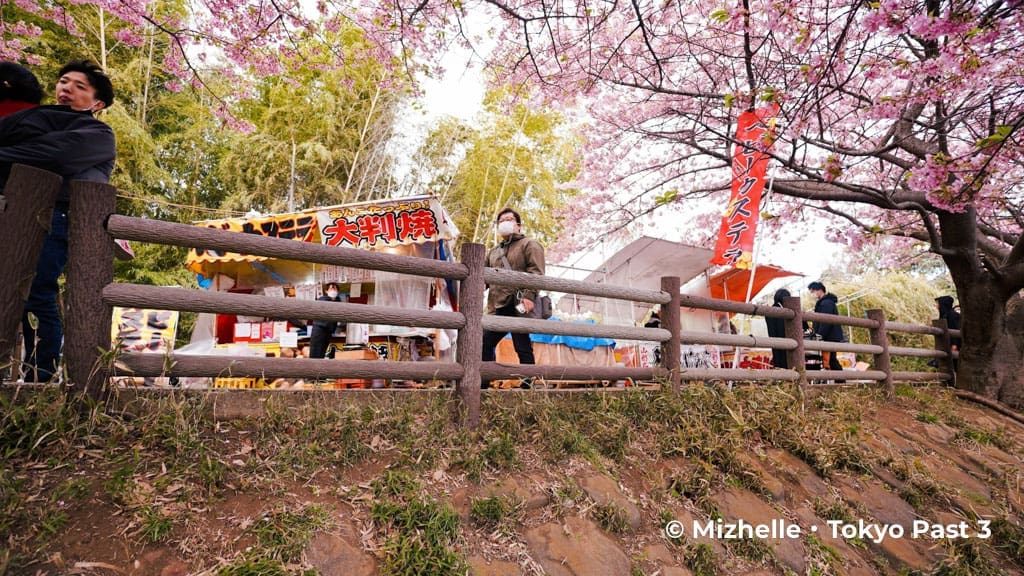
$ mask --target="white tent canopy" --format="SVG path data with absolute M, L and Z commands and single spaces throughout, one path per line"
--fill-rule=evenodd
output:
M 678 276 L 683 284 L 706 271 L 711 266 L 712 250 L 651 237 L 644 236 L 633 241 L 611 257 L 595 271 L 589 274 L 583 281 L 654 290 L 661 290 L 661 278 L 665 276 Z M 568 295 L 559 300 L 557 309 L 565 313 L 576 314 L 590 312 L 601 316 L 605 323 L 631 325 L 642 320 L 651 309 L 651 305 L 589 296 L 576 296 Z

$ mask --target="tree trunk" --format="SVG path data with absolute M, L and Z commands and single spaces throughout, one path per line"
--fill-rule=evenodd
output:
M 998 287 L 985 277 L 959 282 L 955 277 L 961 308 L 962 337 L 963 341 L 957 373 L 957 387 L 997 400 L 1016 408 L 1024 408 L 1024 372 L 1021 368 L 1024 357 L 1024 302 L 1017 294 L 1007 300 L 1000 297 Z
M 972 206 L 960 213 L 939 212 L 943 257 L 956 287 L 961 309 L 961 333 L 963 341 L 957 373 L 957 387 L 1000 401 L 1017 408 L 1024 407 L 1024 372 L 1020 368 L 1024 361 L 1024 305 L 1021 300 L 1020 286 L 1006 284 L 996 262 L 998 258 L 988 255 L 988 265 L 982 260 L 981 249 L 977 241 L 977 215 Z

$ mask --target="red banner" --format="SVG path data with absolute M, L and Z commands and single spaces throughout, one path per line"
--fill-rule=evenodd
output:
M 769 156 L 763 151 L 768 148 L 774 127 L 774 118 L 778 111 L 777 106 L 772 105 L 752 111 L 742 112 L 737 121 L 737 132 L 733 158 L 732 179 L 730 202 L 723 216 L 714 256 L 710 261 L 715 264 L 729 265 L 742 269 L 751 269 L 755 236 Z

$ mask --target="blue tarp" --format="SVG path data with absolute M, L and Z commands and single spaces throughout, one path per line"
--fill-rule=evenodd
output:
M 588 351 L 597 346 L 615 346 L 614 339 L 577 336 L 571 336 L 540 334 L 530 334 L 531 342 L 537 342 L 547 344 L 563 344 L 571 348 L 586 350 Z M 579 322 L 584 323 L 594 324 L 594 320 L 587 320 Z M 549 319 L 551 321 L 561 321 L 554 317 Z

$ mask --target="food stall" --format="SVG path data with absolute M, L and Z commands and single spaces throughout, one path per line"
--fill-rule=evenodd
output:
M 531 334 L 530 338 L 536 364 L 541 365 L 576 366 L 615 366 L 615 341 L 609 338 L 540 334 Z M 518 364 L 519 362 L 510 334 L 497 343 L 495 361 L 504 364 Z M 559 387 L 596 384 L 609 385 L 608 381 L 589 380 L 577 381 L 552 379 L 541 380 L 544 385 Z M 496 388 L 517 388 L 522 382 L 517 378 L 492 382 Z M 556 315 L 548 321 L 561 321 Z
M 718 269 L 711 264 L 712 250 L 657 238 L 643 236 L 631 242 L 610 257 L 597 269 L 584 278 L 586 282 L 611 284 L 660 291 L 662 276 L 678 276 L 682 282 L 681 293 L 688 295 L 746 302 L 752 271 L 736 269 Z M 655 308 L 648 304 L 587 296 L 565 296 L 558 301 L 556 308 L 567 317 L 587 316 L 599 319 L 601 323 L 635 326 L 652 324 Z M 692 344 L 682 346 L 681 359 L 683 366 L 689 368 L 716 368 L 733 365 L 733 347 Z M 680 316 L 683 331 L 728 333 L 732 331 L 731 314 L 683 307 Z M 615 362 L 628 366 L 651 367 L 660 361 L 659 345 L 655 343 L 618 340 L 615 344 Z M 798 274 L 764 263 L 755 268 L 751 297 L 755 297 L 774 279 Z M 741 351 L 741 362 L 746 367 L 760 367 L 765 350 Z
M 459 232 L 436 197 L 418 196 L 318 208 L 299 212 L 197 222 L 195 225 L 298 241 L 432 259 L 451 260 L 451 247 Z M 322 296 L 325 284 L 334 283 L 339 287 L 341 301 L 410 309 L 454 309 L 454 284 L 438 279 L 232 253 L 192 249 L 188 254 L 187 267 L 196 274 L 201 287 L 212 290 L 311 300 Z M 188 353 L 190 349 L 207 353 L 300 357 L 308 355 L 308 323 L 306 319 L 262 318 L 218 314 L 213 321 L 197 323 L 210 328 L 195 331 L 190 345 L 178 353 Z M 392 360 L 432 360 L 453 355 L 454 338 L 435 329 L 342 323 L 332 336 L 329 357 Z M 261 383 L 241 378 L 242 382 L 214 382 L 218 385 L 257 386 Z M 348 387 L 372 384 L 360 381 L 339 383 Z

